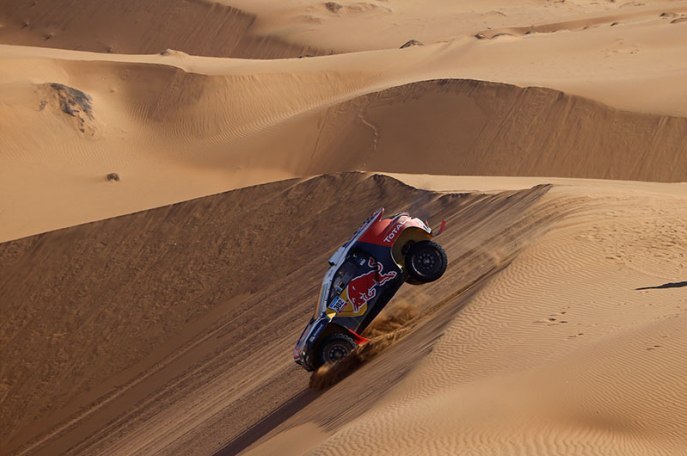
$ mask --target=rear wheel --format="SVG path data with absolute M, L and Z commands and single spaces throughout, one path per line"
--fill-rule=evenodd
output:
M 357 346 L 354 340 L 349 336 L 343 333 L 337 333 L 328 337 L 320 346 L 320 359 L 322 364 L 334 363 L 348 356 Z
M 411 284 L 421 284 L 431 282 L 440 278 L 446 270 L 448 261 L 447 256 L 443 248 L 438 244 L 432 241 L 427 240 L 412 244 L 405 256 L 405 266 L 408 277 L 407 282 Z

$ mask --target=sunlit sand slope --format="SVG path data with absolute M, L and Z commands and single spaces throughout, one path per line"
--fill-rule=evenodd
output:
M 422 357 L 448 320 L 441 310 L 460 307 L 471 292 L 508 263 L 530 238 L 545 231 L 552 221 L 579 204 L 573 199 L 530 209 L 549 190 L 546 186 L 494 195 L 477 194 L 443 195 L 414 189 L 388 177 L 348 174 L 259 186 L 50 233 L 0 245 L 3 320 L 0 327 L 0 343 L 2 398 L 2 446 L 12 454 L 54 454 L 68 451 L 77 454 L 149 454 L 158 451 L 202 455 L 226 445 L 272 409 L 304 391 L 309 377 L 290 360 L 290 348 L 312 310 L 327 257 L 375 207 L 384 206 L 390 211 L 406 208 L 436 224 L 444 217 L 450 225 L 442 240 L 452 260 L 446 278 L 432 287 L 407 287 L 398 300 L 424 306 L 423 323 L 408 340 L 411 357 L 392 355 L 386 370 L 364 373 L 356 397 L 368 396 L 369 400 L 355 403 L 341 399 L 350 389 L 309 398 L 308 416 L 339 420 L 339 424 L 371 407 L 393 380 Z M 371 381 L 387 371 L 387 382 Z M 352 409 L 332 408 L 333 402 Z
M 396 48 L 412 40 L 416 46 L 445 42 L 464 37 L 505 40 L 566 32 L 568 36 L 562 38 L 572 45 L 587 41 L 596 34 L 614 30 L 627 39 L 640 30 L 660 24 L 670 27 L 681 24 L 687 17 L 687 3 L 683 0 L 617 1 L 575 0 L 558 1 L 536 0 L 468 0 L 380 1 L 370 0 L 321 2 L 316 0 L 284 0 L 276 4 L 271 0 L 229 0 L 230 4 L 256 14 L 260 18 L 255 29 L 261 33 L 288 37 L 292 40 L 326 47 L 341 52 Z
M 472 81 L 443 79 L 400 85 L 395 69 L 387 74 L 358 70 L 335 72 L 308 64 L 291 66 L 273 74 L 268 67 L 246 71 L 237 60 L 227 68 L 192 59 L 206 74 L 184 71 L 175 66 L 141 63 L 7 57 L 13 69 L 0 69 L 0 90 L 9 102 L 0 106 L 0 135 L 3 147 L 0 157 L 0 191 L 14 196 L 0 201 L 0 213 L 5 214 L 0 239 L 8 240 L 40 232 L 168 204 L 243 186 L 291 177 L 352 170 L 469 175 L 553 176 L 678 181 L 687 179 L 686 146 L 687 121 L 683 118 L 626 112 L 553 90 Z M 185 57 L 171 56 L 171 64 L 184 64 Z
M 81 0 L 21 1 L 0 4 L 0 58 L 0 192 L 13 196 L 0 201 L 0 240 L 7 240 L 261 183 L 325 172 L 357 170 L 464 175 L 504 175 L 685 181 L 685 121 L 687 101 L 687 1 L 618 2 L 570 1 L 366 2 L 262 1 L 100 2 L 96 5 Z M 310 58 L 292 58 L 325 53 L 330 49 L 339 54 Z
M 633 192 L 618 191 L 609 186 L 604 190 L 598 187 L 583 211 L 576 211 L 523 251 L 506 270 L 490 281 L 458 315 L 428 356 L 387 397 L 368 413 L 339 430 L 313 454 L 429 454 L 433 453 L 500 454 L 555 454 L 680 455 L 687 446 L 687 387 L 684 381 L 687 320 L 687 300 L 685 293 L 687 270 L 685 220 L 687 192 L 675 186 L 673 196 L 643 190 L 641 185 Z M 585 193 L 583 186 L 553 188 L 547 197 Z

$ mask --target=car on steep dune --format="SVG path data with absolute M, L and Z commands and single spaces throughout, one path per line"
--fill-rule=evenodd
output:
M 431 239 L 445 229 L 443 221 L 436 235 L 425 222 L 406 213 L 402 213 L 383 219 L 384 209 L 379 209 L 363 223 L 350 239 L 329 258 L 330 267 L 325 274 L 314 313 L 298 340 L 293 352 L 294 361 L 310 371 L 315 370 L 323 364 L 332 363 L 344 358 L 358 346 L 368 341 L 360 335 L 387 304 L 404 283 L 417 285 L 435 281 L 443 275 L 448 263 L 444 249 Z

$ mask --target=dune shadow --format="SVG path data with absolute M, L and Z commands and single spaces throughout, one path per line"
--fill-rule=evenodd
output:
M 687 281 L 681 281 L 683 282 L 679 282 L 665 283 L 661 285 L 656 286 L 642 287 L 634 289 L 637 290 L 635 291 L 654 289 L 661 289 L 676 288 L 687 287 Z
M 236 437 L 221 449 L 214 453 L 214 456 L 225 456 L 236 455 L 243 451 L 273 430 L 289 418 L 315 400 L 321 393 L 310 389 L 305 389 L 283 403 L 269 414 L 251 426 L 245 431 Z

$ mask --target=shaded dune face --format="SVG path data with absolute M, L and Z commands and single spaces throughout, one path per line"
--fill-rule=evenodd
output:
M 350 97 L 352 93 L 369 90 L 365 81 L 348 83 L 344 76 L 312 75 L 205 76 L 166 66 L 106 64 L 104 71 L 116 71 L 125 77 L 120 98 L 146 129 L 140 132 L 145 142 L 175 140 L 167 154 L 192 166 L 251 164 L 258 168 L 277 168 L 297 176 L 356 170 L 430 174 L 570 177 L 677 182 L 687 180 L 687 142 L 680 140 L 687 135 L 687 121 L 683 118 L 621 111 L 590 100 L 551 89 L 469 80 L 447 79 L 416 82 Z
M 687 136 L 687 120 L 682 118 L 634 113 L 617 110 L 587 99 L 544 88 L 522 88 L 510 85 L 467 80 L 440 80 L 413 83 L 370 94 L 339 105 L 328 114 L 319 141 L 318 151 L 322 150 L 321 164 L 340 162 L 341 157 L 349 157 L 346 166 L 371 170 L 434 174 L 573 177 L 676 182 L 687 180 L 687 148 L 687 142 L 678 139 Z
M 421 287 L 407 287 L 399 299 L 424 303 L 415 341 L 408 335 L 409 344 L 427 344 L 436 338 L 436 329 L 447 321 L 439 312 L 458 308 L 466 290 L 509 262 L 528 238 L 547 229 L 548 223 L 561 215 L 561 209 L 543 207 L 536 213 L 531 209 L 549 187 L 492 195 L 443 195 L 414 189 L 390 178 L 353 173 L 258 186 L 36 236 L 0 245 L 3 299 L 2 346 L 4 399 L 1 441 L 13 453 L 29 449 L 34 455 L 66 451 L 87 454 L 102 448 L 119 448 L 122 454 L 183 449 L 201 428 L 187 417 L 199 417 L 224 440 L 207 443 L 206 449 L 235 437 L 280 401 L 286 401 L 308 384 L 307 376 L 286 356 L 312 309 L 327 257 L 375 207 L 386 206 L 389 212 L 407 209 L 435 224 L 446 218 L 450 227 L 441 240 L 452 259 L 447 278 L 426 293 Z M 308 409 L 308 416 L 324 420 L 333 412 L 329 404 L 340 396 L 327 396 Z M 146 440 L 139 432 L 159 425 L 168 428 L 161 439 Z M 167 414 L 182 413 L 171 430 Z M 365 388 L 371 400 L 384 390 Z M 30 339 L 16 336 L 30 330 Z M 370 406 L 371 402 L 359 402 L 354 407 Z M 361 412 L 357 407 L 340 416 Z M 375 383 L 364 379 L 361 386 Z
M 143 2 L 133 0 L 92 2 L 85 0 L 69 0 L 58 2 L 39 2 L 32 0 L 19 0 L 0 4 L 0 19 L 5 27 L 0 28 L 0 42 L 12 44 L 124 54 L 155 54 L 171 49 L 194 55 L 269 59 L 275 58 L 298 57 L 302 55 L 320 55 L 328 53 L 306 46 L 288 43 L 277 38 L 251 35 L 251 28 L 257 18 L 238 9 L 212 2 L 183 0 Z

